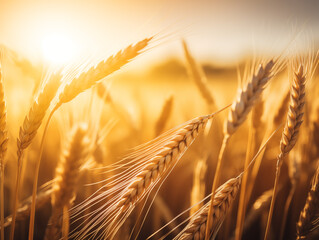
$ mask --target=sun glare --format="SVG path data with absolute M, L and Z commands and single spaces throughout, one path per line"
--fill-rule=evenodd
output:
M 51 34 L 45 36 L 42 41 L 42 47 L 43 55 L 44 59 L 52 64 L 58 65 L 67 63 L 68 62 L 74 57 L 76 51 L 75 50 L 75 45 L 73 41 L 71 39 L 64 35 L 60 34 Z

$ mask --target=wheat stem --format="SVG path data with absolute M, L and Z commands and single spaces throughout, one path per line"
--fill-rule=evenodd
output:
M 237 219 L 235 233 L 235 240 L 240 240 L 242 236 L 243 226 L 245 217 L 246 209 L 246 202 L 248 198 L 246 198 L 246 192 L 248 180 L 250 172 L 248 171 L 244 173 L 240 192 Z M 256 139 L 254 138 L 256 137 L 255 133 L 256 129 L 254 128 L 250 128 L 249 131 L 248 139 L 248 143 L 245 160 L 244 167 L 245 170 L 248 166 L 254 149 Z
M 202 204 L 196 204 L 199 202 L 205 197 L 205 177 L 207 169 L 207 165 L 206 160 L 207 162 L 207 157 L 205 157 L 197 160 L 195 167 L 195 169 L 193 175 L 193 184 L 191 192 L 191 206 L 195 206 L 190 210 L 190 216 L 192 216 L 200 207 L 201 209 Z
M 302 64 L 300 65 L 298 70 L 295 73 L 292 84 L 290 92 L 290 102 L 285 126 L 280 143 L 280 149 L 281 151 L 277 158 L 276 171 L 274 186 L 273 195 L 269 212 L 266 229 L 265 233 L 264 240 L 267 240 L 268 235 L 270 228 L 273 212 L 277 191 L 277 187 L 279 180 L 280 172 L 284 157 L 287 155 L 294 146 L 297 140 L 300 127 L 302 123 L 303 112 L 303 108 L 305 103 L 305 75 Z
M 250 81 L 249 81 L 244 89 L 240 89 L 238 98 L 233 103 L 230 111 L 229 116 L 224 126 L 224 138 L 220 152 L 218 158 L 217 163 L 212 190 L 211 205 L 208 212 L 209 216 L 213 213 L 213 206 L 214 195 L 217 187 L 221 172 L 220 169 L 227 143 L 229 139 L 238 128 L 244 122 L 256 101 L 258 100 L 265 86 L 272 77 L 272 72 L 274 65 L 274 61 L 270 60 L 264 68 L 263 65 L 259 65 L 256 75 L 253 75 Z M 210 231 L 207 227 L 205 236 L 205 240 L 209 240 Z M 208 226 L 210 226 L 210 217 L 208 217 Z
M 187 69 L 189 74 L 195 83 L 199 91 L 206 103 L 209 108 L 210 112 L 216 109 L 216 105 L 215 100 L 213 96 L 210 92 L 205 74 L 203 70 L 200 66 L 195 60 L 193 56 L 191 54 L 188 48 L 187 44 L 184 40 L 182 41 L 185 57 L 187 61 Z
M 217 185 L 219 181 L 221 168 L 222 162 L 223 157 L 224 159 L 225 150 L 230 136 L 225 134 L 222 144 L 218 157 L 217 165 L 216 168 L 213 182 L 212 189 L 211 203 L 209 208 L 208 211 L 208 216 L 212 216 L 212 214 L 214 214 L 213 206 L 212 206 L 214 199 L 215 192 L 217 188 Z M 208 228 L 206 228 L 205 240 L 206 239 L 210 239 L 209 237 L 210 233 L 210 229 Z M 210 219 L 210 217 L 208 217 L 207 222 L 207 226 L 211 226 Z
M 293 185 L 289 192 L 288 198 L 287 198 L 284 209 L 284 213 L 281 225 L 280 235 L 279 240 L 282 240 L 284 236 L 286 226 L 287 218 L 291 202 L 293 198 L 294 194 L 296 190 L 296 186 L 294 185 Z
M 23 124 L 20 128 L 19 134 L 19 138 L 17 140 L 17 148 L 18 146 L 17 155 L 18 158 L 17 163 L 17 173 L 15 189 L 14 196 L 14 201 L 12 218 L 12 222 L 10 236 L 10 240 L 14 240 L 14 234 L 16 217 L 16 213 L 19 201 L 19 193 L 22 164 L 24 150 L 29 146 L 36 135 L 38 130 L 40 127 L 45 116 L 47 110 L 50 106 L 51 102 L 55 96 L 57 92 L 60 85 L 60 80 L 61 78 L 59 73 L 53 75 L 45 85 L 43 89 L 38 96 L 38 97 L 33 103 L 30 109 L 28 114 L 25 118 Z
M 56 240 L 60 239 L 62 234 L 63 239 L 68 236 L 69 222 L 69 209 L 75 197 L 75 192 L 80 174 L 80 168 L 85 161 L 89 153 L 88 149 L 89 143 L 86 137 L 87 131 L 88 130 L 87 125 L 82 124 L 77 126 L 73 130 L 72 138 L 69 143 L 62 153 L 58 166 L 56 169 L 56 179 L 52 186 L 53 190 L 51 202 L 52 202 L 52 213 L 45 234 L 45 239 L 52 240 Z M 65 215 L 61 213 L 66 213 Z M 63 216 L 61 220 L 61 215 Z
M 59 96 L 59 101 L 51 112 L 49 117 L 46 123 L 45 130 L 42 136 L 39 153 L 37 161 L 36 171 L 35 176 L 33 188 L 33 201 L 35 201 L 35 197 L 38 179 L 39 168 L 42 156 L 43 150 L 44 141 L 46 134 L 48 126 L 53 115 L 61 105 L 70 101 L 74 99 L 78 95 L 82 92 L 90 88 L 96 84 L 101 80 L 107 76 L 118 70 L 123 66 L 140 54 L 143 49 L 148 45 L 152 38 L 146 38 L 135 45 L 131 45 L 122 51 L 119 52 L 114 56 L 109 57 L 107 60 L 101 62 L 95 67 L 91 67 L 90 69 L 71 81 L 70 83 L 65 86 L 63 90 Z M 29 231 L 29 240 L 33 240 L 35 207 L 35 203 L 32 203 L 30 218 Z
M 172 113 L 173 108 L 174 100 L 173 96 L 170 96 L 165 102 L 162 108 L 161 114 L 160 115 L 156 123 L 155 128 L 155 135 L 157 136 L 162 133 L 166 126 Z
M 40 145 L 40 150 L 38 158 L 38 161 L 36 162 L 35 173 L 34 177 L 32 193 L 31 208 L 30 215 L 29 230 L 29 234 L 28 236 L 29 240 L 33 240 L 34 230 L 35 213 L 36 207 L 36 196 L 38 181 L 39 173 L 41 162 L 43 151 L 44 142 L 44 138 L 46 135 L 50 121 L 50 120 L 57 109 L 56 107 L 51 111 L 43 131 L 42 137 Z

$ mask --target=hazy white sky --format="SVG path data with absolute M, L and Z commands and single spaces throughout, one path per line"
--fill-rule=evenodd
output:
M 67 36 L 77 47 L 78 54 L 102 53 L 106 51 L 112 51 L 143 38 L 157 33 L 161 36 L 165 36 L 160 46 L 153 51 L 162 55 L 177 54 L 181 51 L 179 39 L 185 37 L 196 56 L 206 59 L 229 60 L 246 54 L 254 48 L 260 51 L 280 50 L 292 39 L 295 32 L 303 29 L 308 37 L 315 40 L 319 40 L 319 0 L 231 0 L 218 1 L 214 0 L 69 0 L 46 1 L 42 0 L 0 0 L 0 42 L 5 44 L 19 51 L 28 56 L 40 56 L 43 37 L 56 33 Z

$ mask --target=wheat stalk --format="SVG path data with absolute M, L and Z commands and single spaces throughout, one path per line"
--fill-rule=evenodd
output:
M 210 215 L 211 219 L 209 228 L 212 233 L 212 239 L 215 239 L 219 229 L 225 218 L 228 211 L 238 192 L 242 177 L 242 174 L 237 177 L 229 179 L 228 181 L 219 187 L 216 191 L 213 206 L 213 213 L 214 214 Z M 207 228 L 207 221 L 210 204 L 208 201 L 201 209 L 191 220 L 182 232 L 182 234 L 178 239 L 185 240 L 201 240 L 205 239 L 205 232 Z
M 204 158 L 201 158 L 197 160 L 195 167 L 193 179 L 193 185 L 191 193 L 191 206 L 195 206 L 190 210 L 190 215 L 193 215 L 200 207 L 201 209 L 202 204 L 196 204 L 205 197 L 205 177 L 207 169 L 207 165 L 206 163 L 207 157 Z
M 261 65 L 258 68 L 257 74 L 252 76 L 251 80 L 247 84 L 245 88 L 239 90 L 238 98 L 233 103 L 229 113 L 228 118 L 224 126 L 224 137 L 223 141 L 218 157 L 212 188 L 211 206 L 210 206 L 208 214 L 210 216 L 213 214 L 213 204 L 214 194 L 216 189 L 218 185 L 220 174 L 221 165 L 224 153 L 228 142 L 230 137 L 238 128 L 244 121 L 255 103 L 259 98 L 263 90 L 267 83 L 273 76 L 275 62 L 271 59 L 265 66 Z M 207 227 L 205 238 L 207 240 L 209 239 L 209 234 L 210 230 Z M 208 226 L 210 226 L 210 217 L 208 219 Z
M 257 74 L 252 76 L 251 81 L 247 83 L 246 87 L 240 90 L 237 99 L 233 104 L 229 113 L 227 121 L 224 128 L 224 134 L 229 136 L 233 134 L 242 123 L 244 122 L 255 103 L 259 98 L 268 81 L 272 78 L 272 74 L 274 69 L 275 62 L 271 59 L 265 66 L 261 65 L 258 68 Z
M 122 166 L 115 164 L 121 169 L 127 169 L 110 178 L 105 186 L 108 190 L 90 198 L 79 208 L 74 210 L 73 217 L 79 216 L 83 212 L 87 206 L 96 204 L 104 199 L 111 199 L 95 212 L 91 221 L 86 226 L 82 227 L 79 232 L 71 237 L 88 238 L 90 234 L 92 239 L 102 235 L 107 238 L 113 238 L 119 228 L 124 222 L 135 206 L 140 200 L 144 199 L 155 186 L 158 183 L 167 176 L 179 160 L 197 137 L 199 133 L 203 131 L 207 123 L 216 113 L 198 117 L 183 124 L 159 136 L 153 140 L 136 148 L 134 152 L 121 161 L 126 163 Z M 98 223 L 102 223 L 102 226 L 90 233 L 90 232 Z M 102 227 L 107 227 L 100 233 Z
M 124 212 L 128 206 L 136 202 L 138 198 L 142 195 L 145 190 L 151 183 L 156 181 L 164 172 L 166 170 L 175 163 L 192 143 L 198 135 L 204 128 L 208 120 L 212 118 L 212 115 L 208 115 L 203 117 L 199 117 L 195 119 L 181 129 L 177 131 L 167 144 L 162 145 L 160 150 L 133 180 L 131 184 L 127 188 L 126 192 L 122 196 L 120 200 L 117 205 L 117 208 L 122 209 Z
M 20 207 L 17 210 L 16 221 L 20 221 L 24 220 L 28 217 L 30 216 L 31 206 L 31 202 L 32 198 L 30 197 L 23 202 L 22 202 Z M 52 192 L 52 190 L 51 188 L 47 190 L 42 192 L 39 192 L 36 197 L 36 209 L 40 209 L 41 208 L 47 203 L 50 201 Z M 7 227 L 11 225 L 12 221 L 12 216 L 9 216 L 5 218 L 5 222 L 4 226 Z
M 264 126 L 264 122 L 262 118 L 262 117 L 264 113 L 265 104 L 263 99 L 259 99 L 259 100 L 255 105 L 252 111 L 252 125 L 255 130 L 256 131 Z
M 30 109 L 28 114 L 25 118 L 19 132 L 19 137 L 17 140 L 17 145 L 18 149 L 17 151 L 18 161 L 18 165 L 22 159 L 21 159 L 23 151 L 29 146 L 36 135 L 38 130 L 41 125 L 47 111 L 50 106 L 51 102 L 56 95 L 57 92 L 60 85 L 61 75 L 59 74 L 54 74 L 45 85 L 43 89 L 40 93 L 37 98 L 33 103 Z
M 111 103 L 113 102 L 112 97 L 108 88 L 107 88 L 103 82 L 101 82 L 97 84 L 95 88 L 96 90 L 97 95 L 106 103 Z
M 245 219 L 243 232 L 251 226 L 253 225 L 253 224 L 263 211 L 265 211 L 270 206 L 273 190 L 274 189 L 271 189 L 264 192 L 256 199 L 248 213 L 246 218 Z
M 7 150 L 8 139 L 7 128 L 6 103 L 4 97 L 4 91 L 2 74 L 1 67 L 0 70 L 0 179 L 1 183 L 0 188 L 0 198 L 1 204 L 0 211 L 1 215 L 0 220 L 1 224 L 1 240 L 4 240 L 4 169 L 5 163 L 4 161 Z
M 150 38 L 146 38 L 140 41 L 134 45 L 130 45 L 123 50 L 118 52 L 115 56 L 110 57 L 104 61 L 101 61 L 98 65 L 91 68 L 74 79 L 67 84 L 59 96 L 59 100 L 56 107 L 57 108 L 63 104 L 69 102 L 82 92 L 90 88 L 104 78 L 109 75 L 113 73 L 121 68 L 136 57 L 147 47 L 149 43 L 153 38 L 151 36 Z
M 146 47 L 152 39 L 152 37 L 143 40 L 134 45 L 130 45 L 122 51 L 120 51 L 114 56 L 110 57 L 104 61 L 102 61 L 96 66 L 91 68 L 87 71 L 82 73 L 77 77 L 73 79 L 67 84 L 64 87 L 63 91 L 59 95 L 59 99 L 57 103 L 51 112 L 46 123 L 42 137 L 40 145 L 39 155 L 37 162 L 36 169 L 33 186 L 33 201 L 30 215 L 29 234 L 29 240 L 33 240 L 34 225 L 35 205 L 35 199 L 38 179 L 38 175 L 43 149 L 44 140 L 48 126 L 52 117 L 55 112 L 61 105 L 70 101 L 74 99 L 78 95 L 82 92 L 92 87 L 104 78 L 118 70 L 141 53 L 142 50 L 146 48 Z
M 17 206 L 18 206 L 19 196 L 18 190 L 20 186 L 21 171 L 22 163 L 22 155 L 25 149 L 29 146 L 36 135 L 38 130 L 39 129 L 47 111 L 50 106 L 51 102 L 56 95 L 57 92 L 60 85 L 61 76 L 57 73 L 52 76 L 39 94 L 37 98 L 33 103 L 30 109 L 28 114 L 25 118 L 19 132 L 19 137 L 17 140 L 17 146 L 18 148 L 17 153 L 18 159 L 16 180 L 14 198 L 14 202 L 12 218 L 12 222 L 10 236 L 10 240 L 13 240 L 14 236 L 15 223 Z
M 217 189 L 215 193 L 215 197 L 213 198 L 206 204 L 192 217 L 190 222 L 185 228 L 176 238 L 183 239 L 206 239 L 207 228 L 208 230 L 210 239 L 215 239 L 220 227 L 224 220 L 230 206 L 236 196 L 240 186 L 244 173 L 250 169 L 252 165 L 256 160 L 260 153 L 262 153 L 266 146 L 269 141 L 277 131 L 278 129 L 273 132 L 265 143 L 261 147 L 253 158 L 248 165 L 246 169 L 235 178 L 229 180 Z M 209 214 L 209 210 L 211 206 L 213 206 L 213 210 L 211 215 Z M 207 220 L 210 216 L 211 221 Z M 211 203 L 212 199 L 214 201 L 212 205 Z
M 86 138 L 87 132 L 87 125 L 82 124 L 73 128 L 73 132 L 71 140 L 69 144 L 63 152 L 58 166 L 56 169 L 56 175 L 55 180 L 52 187 L 52 196 L 51 200 L 52 206 L 52 212 L 46 231 L 45 235 L 45 239 L 52 240 L 57 240 L 61 238 L 61 231 L 62 225 L 61 218 L 62 212 L 65 213 L 64 208 L 66 208 L 67 212 L 75 198 L 75 192 L 79 177 L 80 173 L 80 169 L 82 165 L 85 161 L 88 154 L 88 138 Z M 62 237 L 65 238 L 69 235 L 67 230 Z M 69 219 L 64 220 L 68 223 Z
M 280 174 L 280 170 L 283 162 L 284 157 L 287 155 L 294 146 L 297 140 L 300 127 L 302 123 L 303 111 L 303 107 L 305 103 L 305 79 L 306 81 L 304 70 L 302 65 L 300 65 L 298 70 L 295 72 L 290 92 L 290 102 L 288 111 L 287 118 L 280 143 L 280 152 L 277 158 L 276 173 L 274 187 L 273 195 L 269 212 L 268 218 L 265 235 L 264 239 L 267 240 L 268 234 L 270 227 L 276 195 L 277 188 Z
M 300 216 L 296 226 L 297 230 L 297 239 L 307 239 L 307 235 L 308 235 L 313 231 L 319 227 L 318 221 L 318 217 L 319 195 L 319 168 L 318 166 L 315 174 L 312 180 L 312 185 L 307 197 L 306 202 L 301 212 L 300 211 Z
M 184 40 L 182 41 L 184 52 L 184 54 L 187 61 L 187 69 L 189 74 L 194 81 L 200 92 L 203 98 L 206 102 L 211 112 L 214 109 L 216 109 L 216 105 L 215 100 L 209 89 L 204 71 L 203 70 L 200 66 L 195 60 L 188 48 L 187 44 Z
M 174 100 L 173 96 L 170 96 L 165 102 L 162 108 L 161 114 L 160 115 L 156 123 L 155 128 L 155 135 L 157 136 L 162 133 L 165 128 L 166 125 L 172 113 L 172 111 Z
M 297 183 L 299 182 L 301 170 L 301 158 L 298 153 L 297 155 L 296 149 L 294 152 L 293 150 L 289 158 L 288 165 L 288 171 L 289 177 L 291 184 L 291 188 L 285 204 L 284 212 L 280 236 L 279 240 L 283 239 L 288 213 L 290 206 L 292 200 L 297 187 Z
M 286 116 L 289 104 L 290 96 L 290 91 L 286 91 L 288 92 L 284 95 L 284 97 L 281 102 L 277 111 L 273 119 L 273 125 L 276 126 L 280 125 L 283 121 L 285 116 Z
M 263 113 L 263 105 L 264 107 L 263 101 L 259 100 L 259 101 L 254 107 L 252 111 L 251 118 L 251 126 L 248 131 L 248 140 L 245 161 L 244 166 L 245 170 L 249 164 L 249 162 L 256 150 L 258 142 L 257 135 L 257 129 L 263 125 L 261 118 Z M 243 226 L 245 219 L 246 207 L 249 195 L 247 193 L 247 187 L 248 179 L 250 182 L 250 170 L 244 173 L 240 192 L 238 210 L 236 227 L 235 232 L 235 239 L 238 240 L 242 238 L 242 232 Z

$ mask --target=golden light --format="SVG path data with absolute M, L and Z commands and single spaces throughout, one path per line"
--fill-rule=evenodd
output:
M 42 40 L 42 47 L 43 55 L 44 59 L 50 63 L 51 64 L 57 65 L 64 64 L 70 61 L 71 61 L 71 59 L 75 57 L 76 50 L 75 43 L 68 36 L 61 34 L 57 33 L 45 35 Z

